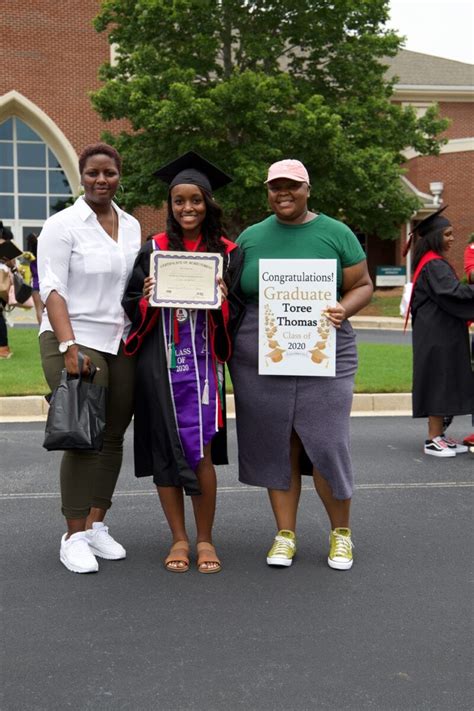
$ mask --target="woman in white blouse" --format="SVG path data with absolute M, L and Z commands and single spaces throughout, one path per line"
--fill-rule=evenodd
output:
M 84 193 L 73 205 L 49 218 L 45 223 L 38 242 L 38 267 L 41 299 L 47 308 L 40 328 L 40 348 L 43 368 L 49 387 L 53 390 L 59 383 L 61 371 L 64 367 L 71 374 L 78 374 L 78 352 L 84 353 L 83 373 L 88 374 L 91 362 L 99 369 L 94 382 L 107 386 L 107 418 L 103 448 L 100 453 L 72 450 L 64 452 L 60 470 L 62 511 L 67 523 L 67 531 L 61 539 L 60 560 L 70 570 L 77 573 L 96 572 L 99 567 L 95 556 L 115 560 L 125 558 L 126 552 L 122 545 L 113 539 L 103 521 L 111 502 L 121 465 L 124 433 L 133 414 L 134 359 L 123 355 L 123 342 L 127 336 L 130 324 L 121 306 L 121 299 L 140 244 L 140 228 L 137 220 L 120 209 L 113 201 L 121 177 L 121 158 L 116 150 L 107 144 L 99 143 L 85 147 L 79 159 L 79 167 Z

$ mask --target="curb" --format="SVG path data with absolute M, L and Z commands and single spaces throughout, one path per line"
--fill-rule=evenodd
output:
M 390 416 L 394 415 L 405 416 L 411 416 L 411 393 L 378 393 L 374 394 L 354 394 L 351 416 Z M 0 398 L 0 423 L 13 422 L 25 422 L 46 421 L 48 405 L 43 396 L 14 396 Z M 227 416 L 231 418 L 235 417 L 234 395 L 226 395 Z
M 352 316 L 349 320 L 355 330 L 359 329 L 372 330 L 404 331 L 405 323 L 404 318 L 400 317 L 388 317 Z M 406 332 L 411 332 L 411 323 L 410 319 L 407 325 Z
M 49 405 L 43 396 L 12 396 L 10 397 L 0 397 L 0 422 L 31 421 L 42 421 L 46 420 Z
M 354 328 L 369 329 L 403 330 L 404 326 L 404 318 L 400 317 L 390 317 L 368 316 L 359 315 L 350 317 L 350 321 Z M 8 320 L 12 328 L 15 324 L 22 325 L 27 325 L 33 327 L 38 326 L 35 314 L 33 309 L 16 309 L 7 315 Z M 407 330 L 411 328 L 409 323 Z

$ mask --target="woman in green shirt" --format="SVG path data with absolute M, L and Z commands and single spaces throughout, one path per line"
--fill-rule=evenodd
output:
M 353 480 L 350 452 L 349 420 L 352 402 L 354 376 L 357 366 L 355 335 L 347 319 L 369 303 L 373 290 L 364 253 L 357 238 L 346 225 L 325 215 L 309 211 L 310 180 L 304 164 L 295 160 L 282 160 L 269 167 L 267 182 L 269 204 L 274 214 L 244 231 L 237 240 L 244 253 L 244 267 L 240 283 L 247 303 L 246 315 L 237 334 L 230 366 L 235 396 L 239 453 L 239 478 L 243 483 L 267 487 L 278 531 L 267 557 L 268 565 L 290 566 L 296 551 L 296 523 L 302 473 L 312 474 L 316 489 L 328 514 L 331 527 L 328 564 L 333 568 L 346 570 L 352 566 L 352 544 L 349 519 Z M 259 262 L 261 258 L 280 259 L 335 259 L 337 263 L 338 302 L 326 309 L 327 318 L 337 330 L 336 347 L 336 376 L 332 377 L 258 375 L 258 324 Z

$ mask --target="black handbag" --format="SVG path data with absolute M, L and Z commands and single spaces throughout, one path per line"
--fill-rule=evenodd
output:
M 97 368 L 92 364 L 89 381 L 85 381 L 82 376 L 83 354 L 79 353 L 78 361 L 79 365 L 79 376 L 70 376 L 66 369 L 62 370 L 60 384 L 52 393 L 45 431 L 45 436 L 43 447 L 49 451 L 75 449 L 79 450 L 100 451 L 103 445 L 103 438 L 105 426 L 106 402 L 106 387 L 95 384 L 93 380 Z
M 23 279 L 17 270 L 13 270 L 12 273 L 15 298 L 18 304 L 24 304 L 32 295 L 33 291 L 32 287 L 25 283 Z

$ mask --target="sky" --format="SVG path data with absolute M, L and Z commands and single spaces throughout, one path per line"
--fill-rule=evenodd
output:
M 390 0 L 391 16 L 390 27 L 397 30 L 398 34 L 406 36 L 405 49 L 464 62 L 474 63 L 474 0 Z

